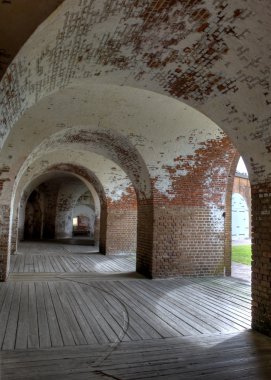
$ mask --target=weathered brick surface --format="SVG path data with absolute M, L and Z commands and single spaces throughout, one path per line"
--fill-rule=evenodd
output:
M 215 210 L 216 215 L 212 215 L 212 210 L 208 207 L 171 206 L 169 207 L 158 207 L 154 209 L 154 234 L 153 277 L 160 277 L 180 275 L 197 276 L 224 275 L 224 220 L 222 212 Z
M 144 201 L 138 201 L 138 217 L 137 234 L 138 240 L 137 249 L 137 253 L 136 270 L 140 273 L 148 277 L 152 277 L 153 267 L 153 222 L 154 218 L 153 211 L 153 206 L 152 202 Z
M 253 253 L 252 270 L 252 323 L 253 328 L 261 332 L 271 336 L 271 236 L 270 232 L 271 220 L 271 182 L 257 185 L 252 185 L 252 212 L 253 216 L 252 223 L 252 249 Z
M 106 250 L 106 254 L 127 253 L 136 253 L 136 247 L 137 237 L 136 233 L 137 227 L 137 210 L 133 208 L 129 209 L 123 209 L 125 208 L 118 209 L 114 208 L 114 209 L 109 208 L 107 218 L 107 233 Z
M 230 195 L 232 191 L 233 178 L 236 165 L 236 151 L 227 137 L 221 139 L 210 141 L 200 149 L 196 150 L 193 160 L 193 166 L 191 162 L 192 157 L 181 156 L 176 159 L 177 164 L 175 169 L 170 168 L 172 187 L 170 200 L 155 188 L 154 192 L 153 213 L 154 211 L 152 277 L 162 277 L 178 275 L 200 276 L 215 275 L 223 275 L 225 271 L 229 272 L 229 258 L 231 250 L 230 243 Z M 176 171 L 184 168 L 187 172 L 186 176 L 179 176 Z M 227 220 L 224 219 L 228 213 Z
M 14 218 L 13 217 L 12 228 L 11 234 L 12 232 L 11 239 L 11 254 L 13 254 L 17 251 L 18 233 L 18 215 Z
M 247 160 L 253 185 L 253 252 L 253 311 L 255 328 L 270 333 L 270 181 L 271 175 L 270 154 L 271 150 L 270 135 L 270 38 L 268 32 L 271 6 L 268 0 L 168 0 L 164 1 L 96 0 L 75 0 L 65 2 L 26 44 L 7 70 L 0 85 L 0 145 L 6 141 L 1 159 L 0 180 L 0 195 L 8 198 L 12 182 L 25 158 L 31 154 L 24 167 L 26 176 L 30 165 L 38 156 L 66 146 L 76 159 L 75 150 L 89 149 L 119 164 L 134 185 L 138 196 L 137 255 L 137 270 L 150 277 L 186 274 L 192 275 L 221 274 L 223 264 L 229 274 L 230 220 L 229 211 L 230 197 L 228 175 L 233 152 L 228 139 L 223 134 L 202 132 L 201 122 L 191 123 L 190 131 L 183 132 L 181 119 L 176 111 L 175 123 L 180 130 L 176 135 L 173 123 L 158 124 L 157 109 L 169 100 L 178 99 L 201 111 L 220 126 L 229 136 Z M 105 198 L 101 213 L 100 244 L 102 253 L 107 251 L 109 228 L 113 231 L 114 219 L 120 221 L 119 226 L 124 225 L 126 206 L 111 201 L 108 210 Z M 128 89 L 144 89 L 146 105 L 138 104 L 133 107 L 136 96 Z M 7 252 L 7 222 L 4 215 L 2 251 Z M 154 92 L 165 95 L 164 99 L 147 107 Z M 155 144 L 156 139 L 165 129 L 169 135 Z M 99 107 L 110 88 L 111 92 L 101 112 Z M 144 109 L 150 110 L 151 118 L 141 117 Z M 89 177 L 89 172 L 80 169 L 77 174 Z M 135 225 L 135 218 L 130 217 L 129 228 Z M 184 141 L 176 155 L 176 143 Z M 121 242 L 126 244 L 117 229 L 116 234 Z M 38 152 L 32 150 L 43 141 Z M 123 92 L 118 94 L 115 88 L 122 88 Z M 222 258 L 224 249 L 226 253 L 224 264 Z M 19 144 L 11 144 L 17 138 Z M 7 264 L 2 256 L 2 265 Z M 225 224 L 222 219 L 226 211 Z M 9 138 L 10 131 L 15 134 Z
M 7 279 L 9 268 L 9 257 L 10 253 L 9 242 L 9 233 L 10 211 L 10 207 L 7 205 L 0 205 L 0 281 L 4 281 Z
M 106 254 L 129 253 L 135 253 L 137 249 L 137 199 L 135 191 L 133 187 L 125 189 L 125 194 L 119 199 L 115 201 L 109 198 L 107 202 L 106 237 Z M 101 223 L 104 224 L 103 219 L 101 219 Z
M 100 224 L 100 232 L 99 249 L 100 253 L 105 254 L 106 254 L 107 238 L 107 207 L 106 203 L 104 203 L 101 205 Z

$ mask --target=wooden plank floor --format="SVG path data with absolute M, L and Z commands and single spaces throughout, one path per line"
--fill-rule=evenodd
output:
M 148 280 L 134 273 L 135 258 L 131 256 L 103 256 L 96 253 L 93 247 L 68 246 L 60 244 L 26 243 L 20 247 L 19 254 L 12 258 L 12 272 L 7 283 L 0 283 L 0 369 L 1 379 L 117 379 L 121 380 L 136 379 L 194 379 L 211 380 L 242 379 L 264 380 L 271 378 L 271 339 L 249 331 L 251 320 L 251 308 L 250 283 L 237 278 L 179 278 L 163 280 Z
M 100 379 L 135 380 L 143 379 L 168 380 L 234 380 L 238 379 L 261 380 L 269 380 L 271 373 L 271 339 L 252 331 L 247 331 L 229 334 L 217 334 L 187 337 L 180 337 L 123 342 L 112 345 L 105 344 L 37 350 L 4 351 L 0 352 L 1 370 L 1 379 L 16 380 L 49 380 L 53 379 L 64 380 L 96 380 Z
M 250 327 L 250 287 L 238 280 L 225 278 L 157 280 L 137 279 L 128 279 L 115 277 L 108 282 L 105 276 L 102 280 L 87 278 L 81 279 L 79 272 L 77 277 L 66 278 L 59 277 L 55 274 L 45 281 L 37 281 L 36 274 L 31 282 L 31 273 L 19 274 L 28 278 L 24 281 L 13 278 L 9 282 L 0 284 L 0 346 L 2 350 L 55 347 L 84 345 L 98 343 L 113 343 L 121 340 L 130 341 L 169 338 L 167 337 L 225 333 L 241 331 Z
M 25 242 L 20 244 L 17 254 L 11 256 L 11 260 L 10 273 L 44 273 L 91 272 L 131 272 L 135 271 L 135 255 L 105 256 L 98 253 L 97 248 L 90 246 L 71 245 L 65 244 L 34 242 Z

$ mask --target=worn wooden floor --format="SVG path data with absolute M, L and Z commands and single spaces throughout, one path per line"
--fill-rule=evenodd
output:
M 271 339 L 247 330 L 250 326 L 250 283 L 234 278 L 181 278 L 162 280 L 147 280 L 134 273 L 134 257 L 107 257 L 93 253 L 93 246 L 88 254 L 85 247 L 67 247 L 60 245 L 32 245 L 27 243 L 20 248 L 20 262 L 15 258 L 12 264 L 12 273 L 7 283 L 0 284 L 0 313 L 1 379 L 165 379 L 231 379 L 242 378 L 259 380 L 271 378 Z
M 223 279 L 193 279 L 159 280 L 132 279 L 128 282 L 124 279 L 107 281 L 105 277 L 103 281 L 75 278 L 55 281 L 54 277 L 46 281 L 29 281 L 29 274 L 26 281 L 22 281 L 15 279 L 1 285 L 0 290 L 1 323 L 0 328 L 0 345 L 2 350 L 67 346 L 114 342 L 120 340 L 133 341 L 143 339 L 157 339 L 178 336 L 199 335 L 213 333 L 224 333 L 240 331 L 250 327 L 250 295 L 249 288 L 235 280 Z
M 122 342 L 111 345 L 97 345 L 52 349 L 21 351 L 5 351 L 0 354 L 2 364 L 1 369 L 2 379 L 17 380 L 48 380 L 99 380 L 103 379 L 128 380 L 150 379 L 155 380 L 234 380 L 238 379 L 251 380 L 270 380 L 271 368 L 271 343 L 269 338 L 251 331 L 237 333 L 204 335 L 197 337 L 179 337 L 128 342 Z
M 43 273 L 43 272 L 50 273 L 83 272 L 130 272 L 135 271 L 135 255 L 105 256 L 97 253 L 97 248 L 90 246 L 71 245 L 63 244 L 35 242 L 36 243 L 26 242 L 20 244 L 18 254 L 11 256 L 11 260 L 10 273 L 26 273 L 30 272 Z

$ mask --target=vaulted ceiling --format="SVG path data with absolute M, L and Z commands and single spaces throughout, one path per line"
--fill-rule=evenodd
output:
M 1 1 L 0 9 L 1 39 L 1 71 L 5 73 L 0 84 L 0 128 L 2 176 L 8 171 L 14 180 L 25 161 L 29 165 L 37 145 L 40 149 L 39 155 L 48 154 L 48 144 L 60 134 L 66 136 L 62 142 L 72 152 L 85 150 L 78 144 L 79 134 L 67 139 L 74 128 L 89 131 L 83 143 L 92 151 L 114 161 L 130 179 L 137 190 L 147 196 L 148 182 L 154 181 L 156 189 L 168 197 L 172 197 L 172 172 L 184 177 L 201 164 L 206 150 L 221 149 L 221 155 L 225 157 L 224 141 L 229 137 L 246 161 L 252 181 L 256 183 L 271 179 L 270 87 L 270 64 L 271 44 L 269 36 L 271 13 L 271 3 L 267 0 L 133 0 L 102 0 L 30 1 Z M 55 161 L 61 162 L 61 148 L 54 145 L 60 156 Z M 6 181 L 6 195 L 11 192 Z M 122 159 L 129 150 L 127 162 Z M 89 160 L 86 166 L 90 169 L 92 164 Z

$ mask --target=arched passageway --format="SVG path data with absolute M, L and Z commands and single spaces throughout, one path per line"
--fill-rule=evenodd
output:
M 246 167 L 241 157 L 240 157 L 235 171 L 232 191 L 231 214 L 232 225 L 231 232 L 232 247 L 231 264 L 231 272 L 232 276 L 239 278 L 245 281 L 251 281 L 251 265 L 252 261 L 251 252 L 251 188 Z
M 30 340 L 16 318 L 8 320 L 9 310 L 28 310 L 25 294 L 31 295 L 29 305 L 36 304 L 38 312 L 33 316 L 34 346 L 53 347 L 57 333 L 63 345 L 109 344 L 122 339 L 144 341 L 194 333 L 240 333 L 240 328 L 250 327 L 250 291 L 232 278 L 215 278 L 230 274 L 231 231 L 230 192 L 234 162 L 239 154 L 244 157 L 251 181 L 253 258 L 252 275 L 252 328 L 271 335 L 271 309 L 270 228 L 271 224 L 270 97 L 270 44 L 269 31 L 271 6 L 268 0 L 161 1 L 59 0 L 41 1 L 21 14 L 20 20 L 33 19 L 32 26 L 40 26 L 31 34 L 29 21 L 26 34 L 17 33 L 30 37 L 8 67 L 12 55 L 0 48 L 0 73 L 5 70 L 0 86 L 0 279 L 5 282 L 13 269 L 9 254 L 15 251 L 20 222 L 20 199 L 24 202 L 39 185 L 35 185 L 29 194 L 22 194 L 26 187 L 48 170 L 72 169 L 75 176 L 91 185 L 100 201 L 99 246 L 103 254 L 121 253 L 137 246 L 137 272 L 151 278 L 177 277 L 171 281 L 157 281 L 123 283 L 111 280 L 97 289 L 89 285 L 64 283 L 59 275 L 57 285 L 47 273 L 47 285 L 13 285 L 20 278 L 18 273 L 0 295 L 3 308 L 2 347 L 10 349 Z M 56 200 L 56 216 L 54 229 L 61 238 L 72 234 L 72 212 L 66 213 L 61 195 Z M 4 1 L 0 4 L 0 20 L 3 27 L 8 21 L 1 14 L 17 14 L 19 2 Z M 96 329 L 101 343 L 90 333 L 95 321 L 103 321 L 107 328 Z M 49 310 L 55 318 L 38 325 Z M 112 376 L 121 378 L 126 376 L 110 368 Z M 137 368 L 144 379 L 144 367 L 140 361 Z M 50 14 L 50 9 L 56 10 L 41 24 L 42 15 Z M 69 211 L 75 206 L 75 199 L 69 199 Z M 125 326 L 123 335 L 119 334 L 118 326 Z M 251 376 L 251 368 L 255 363 L 244 369 Z M 241 367 L 234 374 L 244 376 Z M 210 358 L 216 357 L 214 350 L 210 349 Z M 237 358 L 240 351 L 234 351 L 232 359 Z M 35 209 L 28 208 L 29 219 Z M 137 219 L 137 234 L 132 236 Z M 63 310 L 60 318 L 54 310 Z M 134 324 L 128 332 L 128 321 Z M 221 284 L 225 285 L 222 291 L 217 291 Z M 51 320 L 60 322 L 52 327 Z M 131 314 L 130 320 L 126 314 L 128 309 Z
M 73 234 L 73 227 L 72 220 L 76 211 L 78 216 L 82 215 L 89 219 L 88 226 L 86 230 L 88 236 L 93 238 L 95 234 L 94 225 L 97 225 L 96 218 L 100 219 L 99 209 L 95 211 L 94 199 L 84 183 L 75 177 L 70 175 L 59 172 L 56 178 L 53 178 L 41 183 L 32 191 L 25 204 L 21 203 L 21 210 L 20 225 L 18 235 L 26 240 L 37 239 L 48 239 L 71 238 Z M 42 206 L 40 199 L 42 196 Z M 24 230 L 23 234 L 21 230 Z

